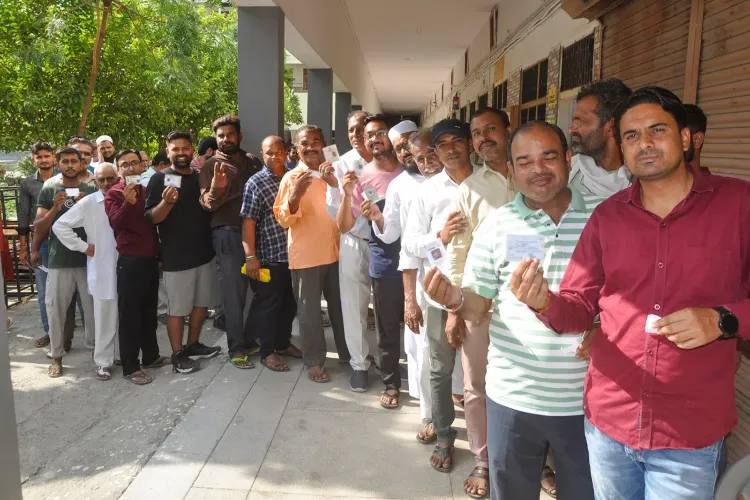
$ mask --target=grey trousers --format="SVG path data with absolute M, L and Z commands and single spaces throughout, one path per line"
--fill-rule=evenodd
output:
M 95 344 L 95 333 L 93 300 L 88 290 L 86 267 L 73 268 L 50 269 L 47 278 L 47 287 L 45 300 L 50 328 L 49 334 L 50 338 L 51 353 L 53 358 L 60 358 L 65 354 L 64 347 L 64 336 L 63 331 L 67 313 L 76 290 L 79 292 L 84 315 L 85 337 L 85 344 L 87 348 L 93 349 Z
M 293 289 L 297 304 L 297 314 L 302 345 L 303 357 L 305 366 L 324 366 L 327 353 L 326 343 L 321 314 L 321 292 L 325 298 L 328 306 L 328 312 L 333 331 L 335 343 L 339 359 L 348 362 L 350 357 L 345 338 L 340 297 L 338 262 L 325 265 L 302 269 L 295 269 L 291 271 Z
M 455 364 L 456 351 L 448 342 L 445 332 L 445 328 L 447 317 L 447 312 L 427 304 L 426 310 L 425 329 L 429 344 L 431 359 L 430 382 L 432 401 L 432 421 L 438 436 L 438 443 L 454 444 L 457 433 L 452 426 L 455 419 L 455 410 L 452 398 L 452 376 Z
M 248 301 L 252 299 L 252 291 L 248 291 L 249 283 L 249 278 L 240 272 L 245 258 L 240 231 L 231 230 L 235 228 L 214 228 L 213 233 L 213 245 L 216 255 L 219 271 L 220 294 L 224 313 L 229 354 L 234 354 L 242 352 L 253 345 L 253 335 L 248 325 L 250 320 L 244 321 L 244 312 Z

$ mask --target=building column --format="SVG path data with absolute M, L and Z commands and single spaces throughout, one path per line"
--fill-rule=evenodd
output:
M 284 63 L 284 12 L 278 7 L 238 7 L 238 103 L 243 135 L 242 148 L 259 156 L 261 141 L 269 135 L 278 135 L 283 137 L 284 125 L 284 87 L 283 83 Z
M 326 143 L 331 144 L 333 96 L 333 78 L 332 69 L 327 68 L 323 69 L 308 69 L 308 98 L 307 123 L 318 126 L 323 130 Z
M 335 143 L 340 155 L 348 152 L 351 148 L 348 138 L 348 116 L 352 108 L 351 104 L 352 98 L 351 93 L 345 92 L 337 92 L 335 95 Z
M 7 329 L 2 329 L 2 325 L 6 325 L 7 310 L 5 304 L 4 287 L 0 287 L 0 329 L 4 334 L 0 343 L 0 428 L 4 429 L 0 434 L 0 482 L 3 500 L 22 500 L 19 454 L 19 447 L 15 414 L 13 392 L 10 374 L 9 348 L 7 340 Z

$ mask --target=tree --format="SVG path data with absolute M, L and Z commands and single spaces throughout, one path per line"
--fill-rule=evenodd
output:
M 0 4 L 0 101 L 0 150 L 23 150 L 40 138 L 59 145 L 85 123 L 86 136 L 93 137 L 105 133 L 112 136 L 118 146 L 156 151 L 169 131 L 177 129 L 191 130 L 196 136 L 208 135 L 211 121 L 222 113 L 237 112 L 237 11 L 234 7 L 225 12 L 217 8 L 221 2 L 213 0 L 200 5 L 190 0 L 4 0 Z M 291 75 L 285 74 L 285 120 L 291 124 L 300 118 L 299 102 L 291 91 Z M 107 3 L 112 3 L 104 28 L 103 18 Z M 94 58 L 98 39 L 101 47 L 100 58 Z M 101 11 L 97 19 L 97 5 Z

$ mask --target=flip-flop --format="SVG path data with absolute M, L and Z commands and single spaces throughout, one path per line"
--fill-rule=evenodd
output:
M 150 384 L 154 380 L 141 371 L 136 371 L 129 375 L 123 375 L 123 377 L 131 382 L 136 385 L 145 385 Z
M 297 359 L 303 359 L 303 354 L 301 350 L 295 346 L 291 345 L 284 350 L 276 351 L 277 355 L 281 356 L 290 357 Z
M 437 434 L 432 423 L 428 423 L 430 424 L 425 425 L 421 431 L 417 433 L 416 438 L 420 443 L 425 444 L 429 444 L 433 442 L 437 439 Z M 420 434 L 424 432 L 424 436 L 431 436 L 430 438 L 426 439 L 420 437 Z
M 543 470 L 541 481 L 551 478 L 555 478 L 555 473 L 550 466 L 545 466 Z M 546 487 L 542 483 L 541 486 L 542 490 L 548 495 L 553 498 L 557 498 L 556 495 L 556 486 Z M 555 493 L 551 493 L 554 489 Z
M 62 364 L 60 364 L 52 363 L 48 368 L 48 376 L 51 378 L 57 378 L 62 376 L 63 374 L 63 368 Z
M 235 356 L 230 359 L 231 364 L 237 368 L 242 369 L 250 369 L 254 368 L 254 364 L 250 360 L 247 354 L 243 356 Z
M 45 336 L 39 338 L 34 341 L 34 346 L 38 348 L 42 348 L 46 347 L 50 344 L 50 340 L 49 335 L 43 335 Z
M 397 389 L 387 389 L 383 391 L 382 390 L 380 404 L 382 408 L 389 409 L 396 409 L 399 407 L 399 403 L 400 391 L 395 394 L 389 394 L 388 391 L 392 391 Z M 383 402 L 383 396 L 387 396 L 389 399 L 394 400 L 395 398 L 395 403 L 388 404 Z
M 454 446 L 452 445 L 448 447 L 444 447 L 436 446 L 433 450 L 433 455 L 438 455 L 440 458 L 442 463 L 444 464 L 447 458 L 451 458 L 451 465 L 448 467 L 440 467 L 436 466 L 430 462 L 433 468 L 439 472 L 448 473 L 452 470 L 453 466 L 453 462 L 452 458 Z
M 142 368 L 145 369 L 157 368 L 169 365 L 171 364 L 171 358 L 166 356 L 161 356 L 155 361 L 147 365 L 142 365 Z
M 265 358 L 260 361 L 265 367 L 272 371 L 277 372 L 289 372 L 289 367 L 280 360 L 275 364 L 268 363 L 267 358 Z
M 484 495 L 480 495 L 479 493 L 473 494 L 466 490 L 466 485 L 464 482 L 464 491 L 466 494 L 468 496 L 475 499 L 481 499 L 486 497 L 489 495 L 489 468 L 480 466 L 475 466 L 471 474 L 469 474 L 468 478 L 475 478 L 482 479 L 488 482 L 488 487 L 480 487 L 477 489 L 486 491 Z M 484 471 L 487 473 L 485 474 L 476 471 Z
M 111 373 L 110 369 L 107 367 L 97 367 L 96 370 L 96 376 L 97 380 L 106 381 L 110 380 L 112 376 Z
M 321 377 L 316 379 L 315 379 L 311 377 L 311 371 L 309 368 L 307 371 L 308 376 L 309 380 L 310 380 L 316 383 L 328 383 L 330 380 L 328 374 L 321 367 L 320 371 L 321 372 L 315 373 Z

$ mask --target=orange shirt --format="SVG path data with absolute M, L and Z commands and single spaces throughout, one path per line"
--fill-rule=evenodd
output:
M 295 180 L 299 174 L 310 169 L 300 161 L 298 166 L 284 175 L 273 208 L 275 217 L 281 226 L 288 229 L 288 257 L 290 269 L 302 269 L 331 264 L 338 261 L 339 243 L 339 232 L 335 222 L 328 213 L 326 207 L 326 199 L 327 183 L 318 177 L 313 178 L 312 182 L 301 199 L 296 213 L 292 214 L 289 208 L 289 198 Z

